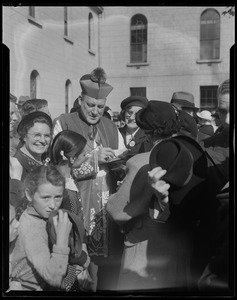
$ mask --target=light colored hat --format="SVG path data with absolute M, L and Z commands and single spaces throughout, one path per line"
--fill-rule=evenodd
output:
M 204 119 L 210 121 L 212 120 L 212 115 L 210 111 L 204 110 L 200 112 L 198 112 L 196 113 L 199 118 Z

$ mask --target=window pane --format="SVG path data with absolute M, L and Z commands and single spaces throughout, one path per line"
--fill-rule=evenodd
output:
M 217 106 L 217 92 L 218 86 L 201 86 L 200 89 L 200 93 L 201 97 L 200 102 L 200 108 L 203 109 L 215 109 Z

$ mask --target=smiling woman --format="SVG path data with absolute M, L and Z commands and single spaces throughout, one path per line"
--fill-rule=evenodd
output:
M 46 153 L 50 144 L 51 139 L 52 121 L 49 115 L 41 111 L 37 111 L 25 116 L 21 121 L 17 127 L 17 131 L 23 144 L 23 146 L 16 152 L 15 156 L 23 168 L 21 179 L 23 181 L 27 173 L 33 170 L 38 166 L 43 164 L 42 155 Z

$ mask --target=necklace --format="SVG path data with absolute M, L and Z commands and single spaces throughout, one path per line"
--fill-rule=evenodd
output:
M 133 147 L 135 146 L 135 141 L 133 140 L 134 138 L 132 135 L 130 139 L 127 143 L 127 145 Z
M 134 142 L 135 136 L 135 135 L 139 129 L 139 127 L 136 131 L 131 134 L 132 133 L 129 133 L 126 129 L 126 142 L 127 146 L 134 147 L 135 145 L 135 140 Z M 130 136 L 130 138 L 128 137 Z M 129 141 L 128 139 L 129 138 Z

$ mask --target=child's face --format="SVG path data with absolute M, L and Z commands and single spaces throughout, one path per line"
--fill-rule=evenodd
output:
M 62 186 L 55 186 L 48 182 L 49 183 L 43 183 L 39 185 L 37 190 L 34 195 L 28 195 L 30 194 L 26 191 L 27 196 L 28 200 L 32 202 L 32 205 L 36 211 L 40 216 L 44 218 L 48 218 L 51 212 L 58 209 L 61 205 L 63 198 L 64 187 Z

